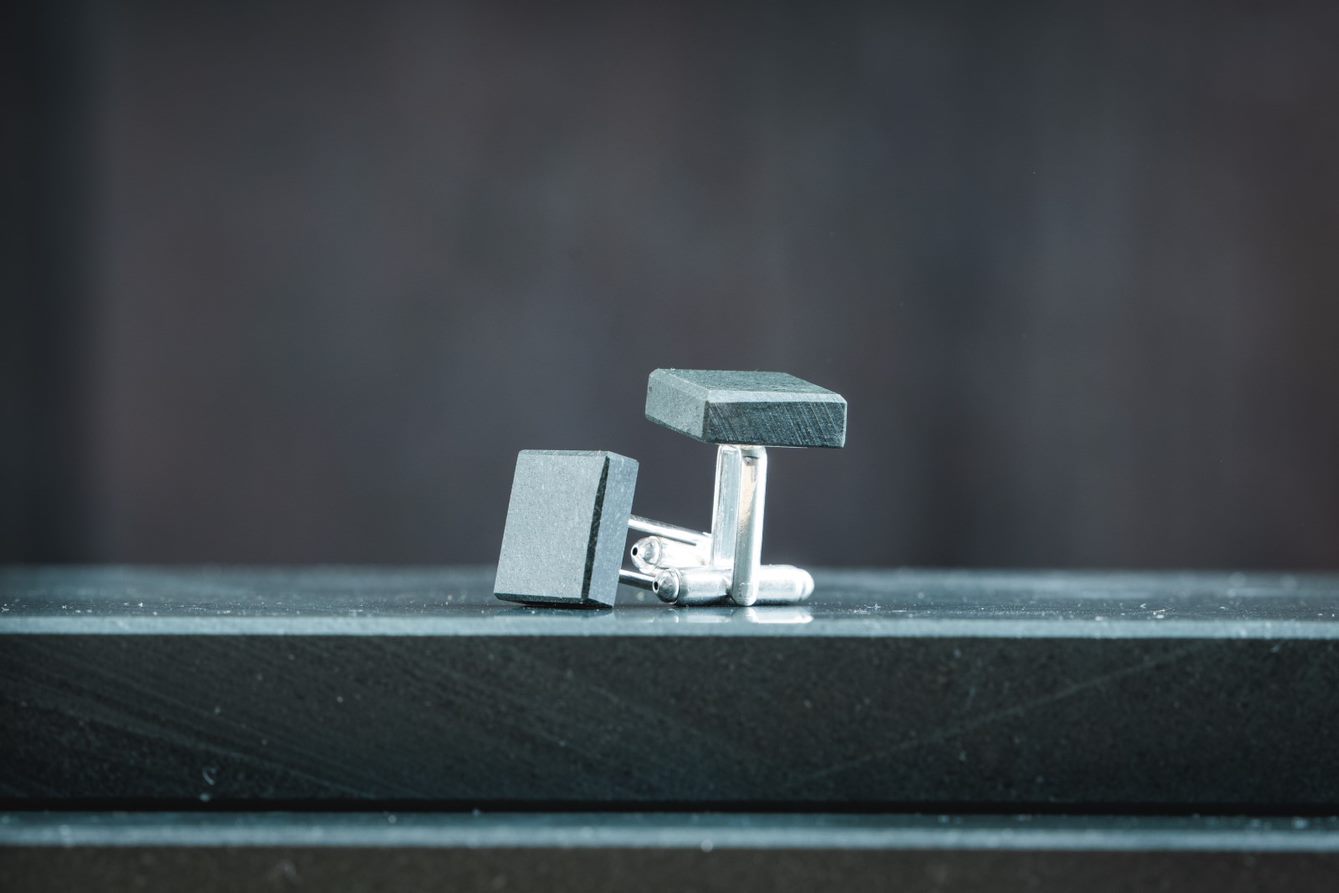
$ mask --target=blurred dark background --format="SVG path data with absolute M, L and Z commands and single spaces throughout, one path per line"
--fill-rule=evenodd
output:
M 0 560 L 15 561 L 254 562 L 491 562 L 496 556 L 515 452 L 524 447 L 613 449 L 641 460 L 638 513 L 706 525 L 714 452 L 642 419 L 646 375 L 655 367 L 784 369 L 842 392 L 851 404 L 847 450 L 773 452 L 767 556 L 822 565 L 1339 567 L 1339 4 L 1329 3 L 456 3 L 11 3 L 2 41 L 5 235 L 0 273 Z

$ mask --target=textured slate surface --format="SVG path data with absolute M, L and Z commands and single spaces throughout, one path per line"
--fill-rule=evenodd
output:
M 765 372 L 656 369 L 649 377 L 646 406 L 646 418 L 702 442 L 721 444 L 747 444 L 768 447 L 841 447 L 845 445 L 847 405 L 841 395 L 785 373 Z
M 610 452 L 527 450 L 518 455 L 494 588 L 496 596 L 513 602 L 612 606 L 618 590 L 618 576 L 636 484 L 638 462 Z
M 0 795 L 12 804 L 225 805 L 251 803 L 746 805 L 804 808 L 831 803 L 875 808 L 1296 811 L 1339 812 L 1339 597 L 1335 577 L 819 571 L 813 603 L 801 609 L 671 609 L 637 592 L 609 613 L 558 611 L 501 604 L 491 595 L 491 568 L 385 571 L 8 570 L 0 573 Z
M 1339 828 L 1334 820 L 1278 819 L 769 815 L 614 815 L 270 814 L 0 814 L 0 888 L 8 891 L 109 889 L 238 890 L 305 888 L 355 890 L 499 889 L 556 891 L 645 890 L 813 891 L 822 890 L 1091 891 L 1165 889 L 1194 891 L 1331 890 L 1339 859 Z

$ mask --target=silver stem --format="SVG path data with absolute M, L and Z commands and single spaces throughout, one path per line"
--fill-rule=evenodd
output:
M 742 458 L 740 447 L 733 445 L 721 445 L 718 449 L 713 505 L 710 555 L 707 563 L 718 568 L 731 568 L 734 562 L 739 508 Z
M 758 586 L 757 575 L 760 565 L 766 489 L 767 459 L 766 449 L 761 446 L 741 446 L 740 450 L 742 458 L 733 571 L 730 594 L 733 601 L 740 606 L 751 606 L 758 600 Z
M 695 546 L 708 547 L 711 539 L 710 534 L 652 520 L 644 517 L 634 515 L 629 518 L 628 528 L 633 531 L 663 538 Z

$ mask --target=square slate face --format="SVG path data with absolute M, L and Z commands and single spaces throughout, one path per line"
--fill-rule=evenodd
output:
M 604 451 L 550 451 L 528 450 L 518 454 L 494 589 L 497 598 L 531 604 L 613 605 L 618 586 L 618 580 L 639 465 L 634 459 Z
M 843 447 L 845 442 L 847 409 L 846 400 L 838 394 L 786 373 L 772 372 L 657 369 L 651 373 L 647 390 L 646 418 L 704 443 L 737 444 L 770 447 Z

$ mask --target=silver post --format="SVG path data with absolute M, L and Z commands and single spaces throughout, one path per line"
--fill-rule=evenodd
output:
M 760 565 L 766 489 L 767 457 L 765 446 L 741 446 L 740 497 L 738 503 L 737 529 L 730 597 L 739 606 L 752 606 L 758 599 L 758 585 L 757 576 Z
M 740 496 L 742 457 L 740 447 L 733 445 L 720 445 L 718 449 L 715 484 L 713 498 L 713 514 L 710 555 L 707 563 L 716 568 L 730 568 L 734 564 Z

